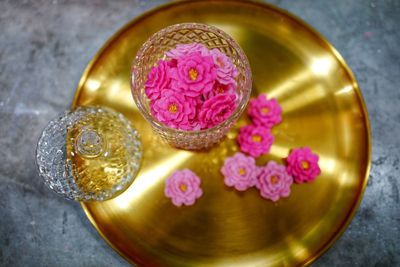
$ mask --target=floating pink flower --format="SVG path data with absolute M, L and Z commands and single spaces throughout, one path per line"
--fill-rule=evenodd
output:
M 148 97 L 150 100 L 154 100 L 160 97 L 161 91 L 169 87 L 170 81 L 170 76 L 169 72 L 170 70 L 169 61 L 159 60 L 157 64 L 157 66 L 151 68 L 150 72 L 148 73 L 147 78 L 145 85 L 145 92 Z
M 237 86 L 234 84 L 220 84 L 219 82 L 215 82 L 212 90 L 208 93 L 204 95 L 205 100 L 206 100 L 214 96 L 221 94 L 233 94 L 237 95 L 237 90 L 236 92 Z
M 205 101 L 201 107 L 198 115 L 198 119 L 200 124 L 203 129 L 210 128 L 219 124 L 228 118 L 236 108 L 236 95 L 232 94 L 221 94 L 213 97 Z
M 280 123 L 282 120 L 282 115 L 281 117 L 282 110 L 277 100 L 273 98 L 268 100 L 266 94 L 260 94 L 257 98 L 251 99 L 249 103 L 248 114 L 252 120 L 254 124 L 264 126 L 270 128 L 275 125 Z
M 290 194 L 290 188 L 293 182 L 293 178 L 287 173 L 285 166 L 279 165 L 273 161 L 269 161 L 266 166 L 259 168 L 258 178 L 257 180 L 256 187 L 260 190 L 260 195 L 264 198 L 269 199 L 275 202 L 282 197 L 288 197 Z
M 177 44 L 176 48 L 169 50 L 171 51 L 166 52 L 166 56 L 167 56 L 173 59 L 178 59 L 184 56 L 194 52 L 199 52 L 204 56 L 208 56 L 210 53 L 208 49 L 203 44 L 197 43 L 192 43 L 190 44 Z
M 210 51 L 210 52 L 215 64 L 218 66 L 217 71 L 217 79 L 219 83 L 224 84 L 232 84 L 236 85 L 236 80 L 234 79 L 238 76 L 238 72 L 237 69 L 230 58 L 223 53 L 222 53 L 219 49 L 215 48 Z
M 224 181 L 227 186 L 232 187 L 240 191 L 243 191 L 255 185 L 257 180 L 258 169 L 255 163 L 255 159 L 251 157 L 246 156 L 238 151 L 234 156 L 230 157 L 225 160 L 224 165 L 221 169 L 221 172 L 224 176 Z
M 182 204 L 188 206 L 193 205 L 197 199 L 201 197 L 203 193 L 202 189 L 200 187 L 201 181 L 199 177 L 189 169 L 185 169 L 180 171 L 176 171 L 166 180 L 166 184 L 164 192 L 166 197 L 171 198 L 173 204 L 178 207 L 182 205 Z
M 271 134 L 270 129 L 262 126 L 248 125 L 240 128 L 240 132 L 237 140 L 239 144 L 241 151 L 246 153 L 254 157 L 257 157 L 261 155 L 269 152 L 271 146 L 274 141 L 274 136 Z
M 166 89 L 161 92 L 160 98 L 155 100 L 150 103 L 150 107 L 153 115 L 159 121 L 169 126 L 177 129 L 188 130 L 192 130 L 193 126 L 193 120 L 196 115 L 196 110 L 197 102 L 194 98 L 187 97 L 173 90 L 169 89 Z
M 181 57 L 177 61 L 177 68 L 171 69 L 171 87 L 179 92 L 192 97 L 196 97 L 209 92 L 212 90 L 215 81 L 216 75 L 216 68 L 214 64 L 211 56 L 202 56 L 199 52 L 195 52 Z
M 287 170 L 289 174 L 293 176 L 295 183 L 302 183 L 314 181 L 315 179 L 321 172 L 318 162 L 319 158 L 317 154 L 312 153 L 311 149 L 308 147 L 304 147 L 302 148 L 298 148 L 292 149 L 289 155 L 286 160 L 287 162 Z

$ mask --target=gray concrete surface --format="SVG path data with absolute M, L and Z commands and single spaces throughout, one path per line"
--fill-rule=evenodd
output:
M 92 227 L 78 204 L 61 199 L 45 188 L 36 173 L 34 158 L 35 145 L 39 134 L 49 119 L 69 106 L 77 83 L 87 63 L 112 33 L 134 17 L 164 1 L 117 1 L 95 0 L 88 1 L 2 0 L 0 4 L 0 266 L 129 266 L 100 237 Z M 345 58 L 357 76 L 369 110 L 373 133 L 373 161 L 370 179 L 361 206 L 349 228 L 342 237 L 328 252 L 315 262 L 314 266 L 393 266 L 400 265 L 399 149 L 400 145 L 400 46 L 400 0 L 347 0 L 325 1 L 304 0 L 300 1 L 274 0 L 272 2 L 296 14 L 311 24 L 332 42 Z

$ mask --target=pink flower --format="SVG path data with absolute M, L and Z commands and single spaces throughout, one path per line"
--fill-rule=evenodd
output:
M 235 94 L 238 98 L 237 94 L 237 90 L 236 92 L 237 86 L 234 84 L 220 84 L 219 82 L 215 82 L 212 90 L 208 93 L 204 95 L 204 99 L 206 100 L 209 99 L 214 96 L 221 94 Z
M 161 91 L 169 87 L 170 81 L 170 75 L 169 73 L 170 69 L 169 62 L 164 60 L 159 60 L 157 64 L 157 66 L 151 68 L 150 72 L 148 73 L 147 78 L 145 85 L 145 92 L 146 94 L 150 100 L 154 100 L 160 97 Z
M 211 56 L 202 56 L 200 52 L 193 52 L 195 53 L 188 54 L 181 57 L 177 60 L 177 68 L 171 69 L 171 87 L 175 90 L 188 96 L 196 97 L 211 91 L 213 87 L 216 77 L 216 68 L 214 64 Z
M 196 115 L 197 100 L 183 95 L 170 89 L 166 89 L 161 92 L 160 98 L 150 102 L 150 106 L 153 116 L 159 121 L 169 126 L 177 129 L 188 130 L 192 130 L 193 126 L 193 121 Z
M 189 169 L 185 169 L 180 171 L 176 171 L 166 180 L 166 184 L 164 192 L 166 197 L 171 198 L 173 204 L 179 207 L 183 204 L 189 206 L 194 204 L 196 200 L 202 196 L 203 192 L 200 187 L 201 181 L 199 177 Z
M 269 152 L 271 146 L 274 141 L 274 136 L 271 134 L 270 129 L 262 126 L 248 125 L 240 128 L 240 132 L 237 140 L 239 144 L 241 151 L 246 153 L 254 157 L 257 157 L 268 152 Z
M 236 87 L 236 82 L 235 78 L 238 76 L 238 72 L 236 66 L 233 64 L 231 59 L 219 50 L 215 48 L 210 51 L 210 52 L 215 64 L 218 66 L 217 71 L 217 79 L 219 83 L 224 84 L 234 84 Z
M 236 95 L 230 94 L 221 94 L 213 97 L 205 101 L 201 107 L 198 115 L 198 119 L 202 128 L 205 129 L 213 127 L 219 124 L 227 119 L 232 113 L 236 107 Z
M 251 99 L 249 103 L 248 114 L 252 120 L 255 125 L 261 125 L 270 128 L 275 125 L 281 122 L 282 120 L 281 114 L 282 110 L 279 104 L 276 99 L 272 99 L 268 100 L 265 94 L 260 94 L 257 98 Z
M 292 175 L 296 183 L 302 183 L 314 181 L 315 179 L 321 172 L 318 162 L 319 158 L 317 154 L 312 153 L 311 149 L 308 147 L 304 147 L 302 148 L 298 148 L 292 149 L 289 155 L 286 160 L 287 162 L 287 172 Z
M 290 188 L 293 182 L 293 178 L 287 173 L 285 166 L 279 165 L 273 161 L 269 161 L 266 166 L 259 168 L 259 172 L 257 181 L 256 186 L 260 191 L 260 195 L 264 198 L 269 199 L 275 202 L 281 197 L 288 197 L 290 194 Z
M 255 185 L 257 180 L 258 169 L 255 163 L 255 159 L 251 157 L 246 156 L 238 151 L 234 156 L 230 157 L 225 160 L 224 165 L 221 169 L 221 173 L 225 176 L 224 181 L 227 186 L 232 187 L 240 191 L 243 191 Z
M 208 56 L 209 54 L 209 50 L 203 44 L 197 43 L 192 43 L 190 44 L 178 44 L 175 49 L 172 49 L 165 53 L 166 55 L 167 56 L 173 59 L 179 59 L 184 56 L 191 53 L 195 52 L 199 52 L 204 56 Z

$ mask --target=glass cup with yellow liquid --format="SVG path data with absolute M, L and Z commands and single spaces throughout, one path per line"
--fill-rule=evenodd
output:
M 133 181 L 139 169 L 142 153 L 142 147 L 138 132 L 123 115 L 107 108 L 93 107 L 79 107 L 71 112 L 67 112 L 51 121 L 44 130 L 38 142 L 36 154 L 36 160 L 39 174 L 44 180 L 45 184 L 57 193 L 66 198 L 79 201 L 103 201 L 116 196 L 124 191 Z

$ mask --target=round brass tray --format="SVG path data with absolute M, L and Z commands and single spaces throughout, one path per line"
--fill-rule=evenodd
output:
M 126 25 L 109 40 L 89 64 L 82 76 L 72 106 L 85 105 L 104 105 L 124 113 L 134 124 L 141 134 L 144 147 L 142 167 L 136 179 L 128 190 L 114 199 L 105 202 L 81 204 L 89 219 L 100 234 L 112 247 L 130 262 L 143 266 L 258 266 L 307 265 L 327 250 L 344 231 L 357 209 L 367 182 L 371 156 L 370 130 L 366 108 L 356 81 L 347 65 L 338 53 L 328 42 L 309 26 L 294 16 L 273 6 L 254 2 L 220 1 L 191 1 L 168 4 L 146 13 Z M 236 39 L 248 56 L 253 72 L 253 95 L 265 92 L 271 97 L 277 97 L 283 108 L 283 122 L 272 130 L 276 140 L 269 154 L 258 159 L 258 165 L 264 164 L 269 160 L 281 161 L 287 155 L 290 148 L 308 145 L 320 155 L 322 174 L 314 183 L 292 186 L 291 196 L 276 203 L 263 200 L 255 188 L 241 193 L 225 187 L 219 170 L 225 158 L 238 150 L 235 140 L 239 127 L 248 123 L 245 114 L 223 142 L 209 151 L 193 152 L 174 149 L 160 141 L 139 113 L 132 99 L 129 85 L 130 75 L 130 65 L 138 49 L 149 36 L 164 27 L 181 22 L 199 22 L 213 25 L 221 28 Z M 189 167 L 202 178 L 203 196 L 194 206 L 177 208 L 163 194 L 165 180 L 173 171 Z

